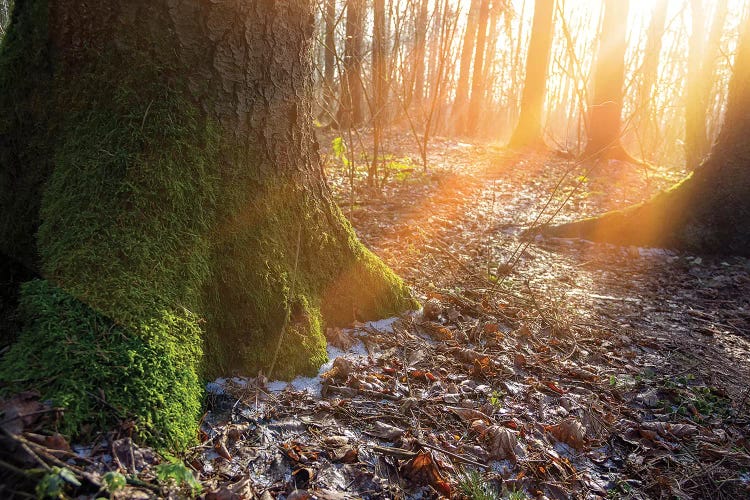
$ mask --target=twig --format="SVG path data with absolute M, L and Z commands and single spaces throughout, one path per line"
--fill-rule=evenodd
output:
M 480 463 L 476 461 L 462 456 L 454 453 L 433 445 L 431 445 L 422 441 L 417 441 L 420 446 L 437 451 L 457 460 L 462 462 L 471 464 L 482 468 L 486 470 L 490 468 L 488 465 Z
M 268 380 L 272 379 L 272 376 L 278 357 L 286 329 L 291 315 L 291 310 L 286 313 L 282 326 L 277 344 L 269 371 Z M 291 283 L 289 296 L 290 300 L 294 299 L 295 288 L 296 282 L 299 258 L 301 238 L 301 225 L 298 230 L 297 243 L 294 268 Z

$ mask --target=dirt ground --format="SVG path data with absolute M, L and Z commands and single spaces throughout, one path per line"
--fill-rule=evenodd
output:
M 259 377 L 224 379 L 209 384 L 209 409 L 203 424 L 203 443 L 184 456 L 184 464 L 202 483 L 200 495 L 208 499 L 495 498 L 740 498 L 750 496 L 750 260 L 736 257 L 687 255 L 659 249 L 629 248 L 524 235 L 543 224 L 569 221 L 641 201 L 684 176 L 684 172 L 612 162 L 606 165 L 586 165 L 552 152 L 511 152 L 499 147 L 437 138 L 432 143 L 426 171 L 408 139 L 394 135 L 386 141 L 385 182 L 379 188 L 368 188 L 361 169 L 352 178 L 340 158 L 325 153 L 327 181 L 360 237 L 410 284 L 425 307 L 394 320 L 327 331 L 333 359 L 319 378 L 284 384 Z M 87 448 L 76 448 L 61 457 L 81 477 L 96 485 L 107 471 L 118 470 L 130 478 L 120 497 L 198 495 L 197 486 L 176 478 L 158 481 L 154 470 L 160 458 L 115 433 Z M 347 151 L 348 159 L 361 159 L 357 152 Z M 334 137 L 322 137 L 323 151 Z

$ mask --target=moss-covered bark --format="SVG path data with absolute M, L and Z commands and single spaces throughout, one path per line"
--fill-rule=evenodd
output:
M 275 376 L 314 372 L 326 359 L 323 326 L 390 315 L 413 305 L 405 285 L 357 240 L 350 226 L 337 209 L 324 182 L 311 129 L 309 40 L 312 33 L 310 4 L 303 2 L 165 0 L 148 1 L 19 0 L 0 58 L 0 249 L 43 277 L 22 287 L 20 312 L 23 326 L 18 343 L 0 360 L 0 378 L 9 389 L 34 388 L 68 408 L 64 428 L 70 433 L 107 426 L 117 419 L 134 418 L 140 435 L 164 446 L 181 447 L 193 440 L 202 391 L 199 376 L 268 370 L 280 335 L 284 336 Z
M 576 237 L 624 245 L 654 246 L 686 250 L 701 253 L 750 255 L 750 143 L 747 139 L 750 129 L 750 22 L 746 21 L 743 35 L 735 62 L 724 126 L 709 158 L 690 176 L 674 187 L 641 204 L 594 218 L 546 229 L 547 234 L 565 237 Z

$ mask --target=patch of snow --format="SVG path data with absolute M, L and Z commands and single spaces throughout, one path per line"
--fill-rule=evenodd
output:
M 400 318 L 396 317 L 388 318 L 376 321 L 371 321 L 366 323 L 365 326 L 376 330 L 381 332 L 392 333 L 393 331 L 393 324 Z
M 224 388 L 226 384 L 226 379 L 220 377 L 214 381 L 206 383 L 206 391 L 210 394 L 217 395 L 221 395 L 225 393 Z
M 297 391 L 306 391 L 314 396 L 319 397 L 321 393 L 322 385 L 320 376 L 324 373 L 332 368 L 334 360 L 339 357 L 344 357 L 348 359 L 355 360 L 368 356 L 368 352 L 366 347 L 363 342 L 357 341 L 348 351 L 344 351 L 331 345 L 327 345 L 327 353 L 329 361 L 321 366 L 316 377 L 297 377 L 290 382 L 287 382 L 278 380 L 269 382 L 266 386 L 269 391 L 274 392 L 280 392 L 286 389 L 290 386 Z M 389 333 L 393 332 L 393 324 L 400 318 L 396 317 L 380 320 L 367 322 L 364 326 L 369 329 L 373 329 L 377 331 Z M 350 332 L 357 330 L 357 328 L 344 330 Z
M 81 458 L 89 458 L 93 450 L 93 445 L 87 445 L 73 444 L 72 447 L 73 451 Z
M 638 252 L 641 257 L 671 257 L 676 255 L 674 252 L 666 249 L 658 248 L 652 248 L 636 247 Z

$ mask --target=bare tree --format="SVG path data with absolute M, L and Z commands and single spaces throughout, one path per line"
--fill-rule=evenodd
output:
M 347 0 L 346 11 L 346 35 L 343 74 L 341 80 L 340 101 L 337 116 L 337 121 L 340 127 L 345 128 L 358 125 L 364 120 L 363 104 L 362 65 L 364 36 L 364 24 L 366 9 L 366 0 Z
M 546 91 L 546 86 L 553 31 L 553 17 L 555 0 L 536 0 L 535 4 L 531 38 L 527 55 L 526 70 L 519 120 L 510 141 L 510 146 L 516 148 L 531 146 L 540 146 L 544 144 L 542 133 L 542 115 Z
M 623 91 L 625 75 L 625 53 L 627 45 L 627 23 L 629 8 L 629 0 L 603 0 L 604 9 L 599 46 L 595 62 L 593 88 L 593 99 L 590 107 L 587 136 L 588 140 L 583 157 L 602 159 L 616 159 L 637 163 L 625 150 L 620 140 L 622 123 Z

